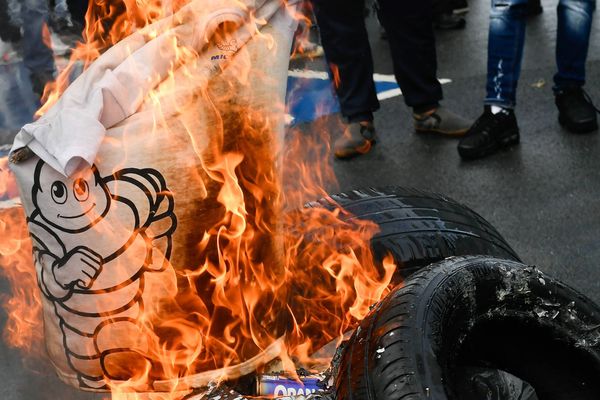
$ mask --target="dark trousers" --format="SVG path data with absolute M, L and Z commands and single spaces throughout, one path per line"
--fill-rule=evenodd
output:
M 365 25 L 365 11 L 364 0 L 312 0 L 327 61 L 330 65 L 343 115 L 352 122 L 363 119 L 379 108 L 373 78 L 373 63 Z M 436 75 L 437 67 L 435 43 L 432 21 L 432 7 L 431 0 L 379 0 L 379 18 L 388 35 L 392 55 L 395 77 L 403 93 L 406 104 L 419 112 L 435 107 L 442 98 L 442 91 Z
M 432 5 L 433 15 L 436 16 L 446 13 L 452 13 L 454 5 L 454 2 L 450 0 L 432 0 Z
M 78 22 L 83 26 L 85 22 L 85 16 L 88 6 L 88 0 L 67 0 L 68 8 L 73 20 Z
M 12 26 L 8 11 L 8 5 L 6 0 L 0 0 L 0 40 L 7 42 L 10 42 L 18 40 L 18 27 Z

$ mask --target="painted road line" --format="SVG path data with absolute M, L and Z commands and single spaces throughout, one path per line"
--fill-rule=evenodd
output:
M 328 80 L 329 76 L 327 72 L 322 71 L 304 70 L 295 69 L 288 71 L 288 76 L 290 77 L 306 79 L 315 79 Z
M 380 92 L 377 93 L 377 98 L 381 101 L 394 97 L 403 95 L 400 87 Z M 386 75 L 374 74 L 374 78 L 375 82 L 391 82 L 395 83 L 395 79 L 393 75 Z M 443 85 L 447 84 L 452 82 L 452 79 L 442 78 L 438 81 Z M 390 76 L 394 81 L 387 80 Z
M 340 110 L 339 102 L 333 92 L 328 73 L 325 71 L 303 70 L 296 69 L 288 71 L 288 80 L 286 102 L 287 108 L 286 123 L 291 124 L 307 122 L 313 121 L 320 117 L 339 112 Z M 394 75 L 375 73 L 373 78 L 378 99 L 381 101 L 403 95 L 396 81 Z M 448 84 L 452 80 L 445 78 L 439 79 L 441 84 Z

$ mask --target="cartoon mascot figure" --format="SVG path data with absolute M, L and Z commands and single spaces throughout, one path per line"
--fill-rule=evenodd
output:
M 176 292 L 175 275 L 169 260 L 172 249 L 172 235 L 176 228 L 173 196 L 168 190 L 163 176 L 157 170 L 128 168 L 105 177 L 101 176 L 95 165 L 67 179 L 41 160 L 36 165 L 32 198 L 35 209 L 28 218 L 40 288 L 54 309 L 57 319 L 51 322 L 62 334 L 67 364 L 74 372 L 81 387 L 93 390 L 106 389 L 106 380 L 130 379 L 139 368 L 151 369 L 151 359 L 147 354 L 149 345 L 147 335 L 142 334 L 140 321 L 145 307 L 162 296 Z

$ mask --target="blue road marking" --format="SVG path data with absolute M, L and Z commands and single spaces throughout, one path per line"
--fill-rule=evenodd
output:
M 291 124 L 295 124 L 313 121 L 320 117 L 339 112 L 340 108 L 339 103 L 335 95 L 331 81 L 326 72 L 310 71 L 297 71 L 290 71 L 288 76 L 286 101 L 287 107 L 287 111 L 291 118 Z M 373 74 L 377 95 L 380 101 L 401 95 L 401 91 L 395 80 L 394 75 Z M 439 79 L 442 84 L 450 83 L 451 79 Z
M 326 73 L 313 71 L 290 71 L 287 84 L 287 92 L 286 101 L 288 113 L 292 118 L 292 124 L 310 122 L 320 117 L 331 114 L 336 113 L 340 111 L 340 105 L 334 93 L 332 83 Z M 388 93 L 395 93 L 400 94 L 398 85 L 391 76 L 375 74 L 374 79 L 377 94 Z

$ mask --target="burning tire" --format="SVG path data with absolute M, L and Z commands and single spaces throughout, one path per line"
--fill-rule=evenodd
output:
M 371 243 L 375 257 L 380 260 L 390 251 L 399 267 L 398 274 L 402 277 L 406 277 L 425 266 L 451 256 L 468 255 L 487 255 L 520 262 L 518 255 L 492 225 L 468 207 L 442 195 L 399 187 L 388 187 L 383 189 L 364 189 L 332 195 L 332 199 L 340 205 L 353 216 L 345 218 L 356 218 L 372 221 L 379 225 L 380 231 L 372 238 Z M 309 205 L 314 206 L 334 207 L 331 200 L 323 199 Z
M 449 259 L 433 265 L 414 275 L 375 307 L 352 336 L 343 352 L 335 386 L 339 400 L 378 399 L 432 399 L 439 400 L 472 398 L 463 393 L 469 382 L 465 382 L 465 372 L 483 368 L 505 371 L 532 385 L 539 399 L 562 400 L 599 399 L 600 393 L 600 310 L 593 302 L 569 287 L 547 276 L 535 268 L 515 262 L 485 257 L 462 257 Z M 492 399 L 515 399 L 523 397 L 500 397 Z

